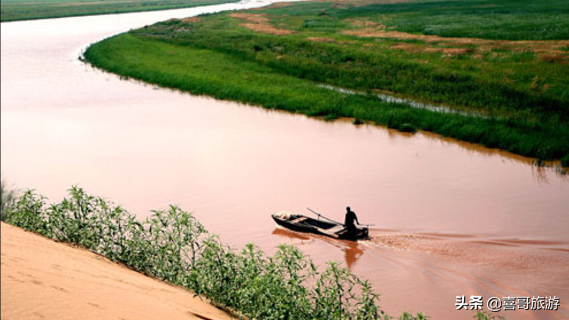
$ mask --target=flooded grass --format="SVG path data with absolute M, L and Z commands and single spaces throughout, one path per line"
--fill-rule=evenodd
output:
M 349 94 L 354 95 L 365 95 L 372 94 L 376 97 L 385 102 L 403 104 L 413 108 L 419 109 L 423 109 L 436 112 L 443 113 L 451 113 L 474 117 L 478 117 L 489 118 L 484 115 L 480 113 L 473 113 L 464 111 L 460 111 L 455 109 L 440 105 L 435 105 L 414 101 L 409 99 L 399 98 L 392 95 L 384 94 L 359 92 L 336 87 L 328 85 L 321 85 L 319 86 L 328 89 L 337 91 L 341 93 Z
M 88 195 L 80 188 L 74 187 L 69 190 L 69 197 L 60 202 L 48 205 L 45 198 L 28 190 L 15 202 L 10 204 L 2 215 L 2 221 L 38 233 L 55 240 L 76 244 L 151 276 L 192 290 L 217 304 L 252 319 L 390 319 L 378 306 L 378 296 L 372 289 L 370 284 L 334 262 L 330 262 L 323 271 L 318 269 L 312 261 L 294 246 L 281 245 L 273 256 L 268 256 L 252 243 L 248 245 L 239 253 L 223 244 L 217 236 L 211 235 L 193 215 L 174 206 L 166 210 L 153 211 L 152 215 L 143 221 L 139 221 L 124 209 L 100 198 Z M 427 319 L 422 313 L 416 316 L 405 313 L 398 319 Z
M 69 0 L 56 0 L 46 1 L 24 0 L 6 0 L 1 3 L 1 22 L 24 20 L 91 15 L 132 12 L 173 9 L 233 2 L 237 2 L 238 0 L 152 0 L 114 0 L 110 1 L 90 0 L 85 1 Z

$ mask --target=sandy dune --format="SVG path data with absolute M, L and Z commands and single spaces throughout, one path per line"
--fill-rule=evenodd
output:
M 185 290 L 142 275 L 86 250 L 55 242 L 37 235 L 3 223 L 1 227 L 1 316 L 3 320 L 19 319 L 137 319 L 233 319 L 228 315 Z

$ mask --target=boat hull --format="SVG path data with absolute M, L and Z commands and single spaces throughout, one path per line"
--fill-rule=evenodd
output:
M 273 220 L 279 225 L 283 227 L 294 231 L 308 233 L 319 234 L 337 239 L 355 241 L 361 239 L 365 239 L 369 237 L 368 228 L 359 228 L 354 232 L 349 232 L 343 224 L 319 220 L 300 215 L 278 213 L 272 215 Z

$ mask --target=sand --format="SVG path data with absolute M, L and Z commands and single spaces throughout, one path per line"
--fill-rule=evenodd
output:
M 2 223 L 1 228 L 1 316 L 3 320 L 18 319 L 85 319 L 131 319 L 135 320 L 150 319 L 233 319 L 230 315 L 220 310 L 186 290 L 146 276 L 84 249 L 53 241 L 33 233 Z

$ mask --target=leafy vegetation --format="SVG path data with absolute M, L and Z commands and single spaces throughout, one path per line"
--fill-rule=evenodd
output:
M 5 212 L 10 208 L 13 206 L 17 199 L 17 193 L 14 189 L 9 188 L 6 181 L 2 179 L 1 181 L 0 179 L 0 197 L 1 201 L 0 208 L 0 217 L 3 217 Z
M 145 11 L 172 9 L 232 2 L 236 2 L 239 0 L 138 0 L 134 1 L 128 0 L 113 0 L 109 1 L 89 0 L 50 0 L 46 1 L 24 0 L 3 0 L 1 4 L 1 22 L 9 21 L 38 19 L 77 16 Z
M 191 214 L 173 206 L 166 210 L 154 211 L 152 215 L 143 221 L 139 221 L 127 211 L 100 198 L 88 195 L 81 188 L 73 187 L 70 191 L 70 196 L 59 203 L 48 205 L 45 198 L 29 190 L 22 194 L 18 201 L 6 206 L 2 213 L 2 221 L 43 235 L 58 241 L 63 241 L 79 245 L 146 274 L 192 290 L 212 300 L 215 304 L 228 308 L 252 319 L 392 319 L 378 307 L 378 295 L 374 293 L 369 282 L 360 279 L 348 270 L 333 262 L 329 263 L 324 271 L 320 271 L 309 258 L 293 246 L 281 245 L 274 256 L 267 256 L 255 245 L 249 244 L 239 253 L 222 244 L 218 237 L 210 234 Z M 405 312 L 400 319 L 419 320 L 428 318 L 421 314 L 413 316 Z
M 566 84 L 569 64 L 569 41 L 521 41 L 489 40 L 498 37 L 517 39 L 522 24 L 538 24 L 546 17 L 559 15 L 566 17 L 569 3 L 556 1 L 522 1 L 502 0 L 497 2 L 501 12 L 511 12 L 508 16 L 515 28 L 490 28 L 478 35 L 489 39 L 470 39 L 446 38 L 404 33 L 395 28 L 406 28 L 405 20 L 416 23 L 439 7 L 444 8 L 450 25 L 455 26 L 454 17 L 459 13 L 469 15 L 476 8 L 488 8 L 486 1 L 425 1 L 400 4 L 372 4 L 361 6 L 345 3 L 297 3 L 234 13 L 224 13 L 181 20 L 174 19 L 129 32 L 93 45 L 85 53 L 85 58 L 93 65 L 124 76 L 190 92 L 321 117 L 327 120 L 343 117 L 357 118 L 356 123 L 369 122 L 411 132 L 420 129 L 541 159 L 561 159 L 569 154 L 569 88 Z M 385 93 L 435 105 L 443 105 L 452 112 L 412 109 L 405 103 L 388 103 L 376 95 Z M 555 38 L 563 38 L 569 27 L 560 23 Z M 330 90 L 321 84 L 357 91 L 361 94 Z M 469 30 L 478 30 L 478 24 L 466 21 L 460 25 Z M 547 28 L 540 28 L 541 35 L 550 34 Z M 541 37 L 528 33 L 523 36 L 530 39 Z M 559 6 L 552 10 L 553 2 Z
M 503 316 L 497 316 L 497 317 L 493 314 L 485 312 L 477 312 L 477 314 L 473 317 L 477 320 L 506 320 L 507 318 Z

